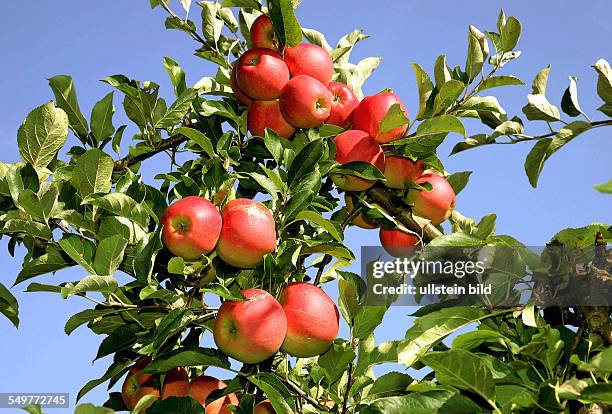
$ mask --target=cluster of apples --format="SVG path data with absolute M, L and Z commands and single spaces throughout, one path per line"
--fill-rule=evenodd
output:
M 265 255 L 275 251 L 277 242 L 274 217 L 268 208 L 262 204 L 249 199 L 242 198 L 229 201 L 221 212 L 211 201 L 199 196 L 188 196 L 174 203 L 168 208 L 162 217 L 162 239 L 167 249 L 172 253 L 188 261 L 196 261 L 216 249 L 217 254 L 224 262 L 239 268 L 252 268 L 261 263 Z
M 143 372 L 146 367 L 150 362 L 150 358 L 144 357 L 139 360 L 129 371 L 122 388 L 122 397 L 127 408 L 132 411 L 144 396 L 153 396 L 151 404 L 158 399 L 166 399 L 172 397 L 191 397 L 200 402 L 205 409 L 205 414 L 230 414 L 234 412 L 227 406 L 230 404 L 236 406 L 240 403 L 238 397 L 235 393 L 230 393 L 207 404 L 206 400 L 213 391 L 222 390 L 228 386 L 225 382 L 211 376 L 203 375 L 190 379 L 187 370 L 183 367 L 177 367 L 166 372 L 161 390 L 158 385 L 161 381 L 160 376 Z M 258 403 L 254 408 L 253 414 L 276 414 L 270 401 L 266 399 Z
M 250 30 L 251 41 L 253 48 L 245 52 L 238 60 L 231 72 L 232 88 L 237 99 L 248 107 L 247 126 L 252 135 L 263 136 L 267 127 L 273 130 L 280 136 L 290 140 L 297 128 L 314 128 L 326 123 L 345 127 L 350 123 L 352 114 L 359 102 L 352 90 L 346 85 L 332 81 L 334 69 L 331 56 L 324 48 L 310 43 L 304 43 L 279 51 L 272 23 L 268 15 L 262 14 L 253 23 Z
M 317 356 L 327 351 L 338 334 L 339 324 L 339 312 L 333 300 L 321 289 L 309 283 L 303 282 L 294 282 L 287 285 L 282 291 L 278 300 L 268 292 L 258 289 L 246 289 L 241 292 L 247 301 L 227 301 L 223 303 L 218 312 L 213 329 L 214 339 L 218 348 L 229 356 L 244 363 L 255 364 L 270 358 L 280 350 L 290 355 L 303 358 Z
M 456 204 L 456 198 L 453 188 L 444 177 L 435 172 L 427 172 L 423 161 L 397 155 L 385 155 L 381 145 L 401 138 L 406 134 L 408 125 L 388 130 L 382 130 L 383 121 L 393 105 L 398 105 L 407 116 L 406 107 L 397 95 L 386 91 L 364 98 L 355 109 L 352 119 L 352 128 L 338 135 L 334 140 L 336 148 L 335 160 L 341 164 L 359 161 L 370 163 L 384 173 L 385 178 L 384 185 L 395 190 L 404 190 L 409 181 L 420 185 L 431 184 L 431 191 L 409 190 L 407 200 L 412 206 L 412 213 L 428 220 L 436 226 L 449 218 Z M 398 229 L 380 228 L 380 243 L 389 253 L 395 255 L 400 254 L 403 247 L 416 246 L 419 242 L 419 238 Z M 348 212 L 354 209 L 351 192 L 361 192 L 370 188 L 377 182 L 348 174 L 332 174 L 331 178 L 338 187 L 348 192 L 345 197 Z M 359 215 L 353 220 L 353 224 L 366 229 L 371 229 L 380 227 L 378 223 Z

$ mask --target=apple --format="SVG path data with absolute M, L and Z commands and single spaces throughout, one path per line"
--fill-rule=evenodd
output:
M 396 140 L 404 136 L 408 128 L 408 124 L 385 132 L 381 132 L 381 124 L 393 104 L 400 104 L 401 109 L 408 115 L 408 111 L 398 96 L 391 92 L 382 92 L 375 95 L 369 96 L 363 99 L 355 110 L 353 116 L 353 128 L 365 131 L 380 143 L 384 143 Z
M 155 382 L 155 378 L 153 374 L 142 373 L 143 369 L 149 364 L 150 358 L 142 358 L 132 367 L 130 369 L 122 387 L 122 398 L 127 408 L 131 411 L 144 396 L 151 395 L 157 397 L 161 396 L 159 390 Z
M 296 77 L 302 75 L 310 76 L 318 80 L 327 86 L 332 79 L 334 70 L 332 58 L 328 52 L 323 47 L 308 43 L 302 43 L 294 47 L 287 48 L 284 53 L 284 58 L 292 77 Z
M 270 400 L 268 399 L 262 401 L 256 405 L 253 411 L 253 414 L 276 414 L 276 412 L 273 407 Z
M 352 224 L 365 229 L 374 229 L 380 227 L 375 221 L 369 220 L 362 214 L 358 214 L 352 221 Z M 350 215 L 354 208 L 353 196 L 349 193 L 345 193 L 345 202 L 348 214 Z
M 422 160 L 413 161 L 407 157 L 392 155 L 394 156 L 387 156 L 385 160 L 385 168 L 384 173 L 386 180 L 383 184 L 389 188 L 398 189 L 402 189 L 406 187 L 405 183 L 407 179 L 414 182 L 424 173 L 425 168 L 425 164 Z
M 407 253 L 407 248 L 418 245 L 421 242 L 417 236 L 407 233 L 399 229 L 381 228 L 380 231 L 379 236 L 382 247 L 392 256 L 398 256 Z
M 325 123 L 339 126 L 343 128 L 348 128 L 352 122 L 353 112 L 359 104 L 359 101 L 350 87 L 342 83 L 336 82 L 330 82 L 328 86 L 332 98 L 331 105 L 331 114 Z
M 336 148 L 336 153 L 335 160 L 341 164 L 345 164 L 350 162 L 361 161 L 370 163 L 382 171 L 384 170 L 385 160 L 384 152 L 378 142 L 365 132 L 358 130 L 348 130 L 338 135 L 334 140 Z M 332 174 L 331 178 L 336 185 L 340 188 L 347 191 L 364 191 L 373 186 L 376 181 L 364 179 L 353 175 L 336 174 Z
M 287 319 L 287 334 L 281 348 L 285 352 L 291 355 L 304 358 L 322 354 L 327 351 L 338 334 L 339 326 L 339 315 L 337 307 L 331 298 L 321 289 L 309 283 L 303 282 L 294 282 L 285 287 L 281 293 L 279 299 Z
M 271 294 L 259 289 L 246 289 L 241 292 L 247 301 L 225 301 L 219 309 L 213 329 L 213 337 L 218 348 L 227 355 L 244 363 L 256 364 L 265 360 L 274 355 L 280 348 L 287 332 L 287 318 L 280 303 Z
M 190 384 L 189 394 L 188 395 L 200 402 L 205 408 L 205 414 L 232 414 L 232 410 L 225 405 L 229 404 L 238 405 L 239 401 L 235 393 L 231 393 L 223 397 L 219 398 L 208 404 L 204 404 L 210 393 L 216 390 L 224 389 L 228 386 L 225 382 L 210 376 L 203 375 L 193 379 Z
M 312 77 L 304 75 L 299 75 L 288 81 L 282 90 L 279 98 L 281 111 L 285 119 L 292 125 L 298 128 L 313 128 L 322 125 L 329 117 L 331 113 L 332 101 L 331 94 L 325 85 L 316 79 Z
M 264 100 L 272 100 L 278 98 L 282 89 L 289 80 L 289 72 L 287 66 L 279 54 L 271 50 L 262 48 L 257 48 L 246 51 L 239 59 L 236 66 L 236 77 L 239 88 L 246 94 L 253 99 Z
M 444 177 L 434 173 L 426 173 L 416 180 L 416 184 L 422 184 L 429 183 L 432 187 L 431 191 L 421 191 L 413 189 L 409 191 L 407 198 L 408 203 L 412 205 L 412 212 L 416 215 L 430 220 L 433 224 L 437 225 L 449 218 L 456 204 L 456 196 L 452 187 Z
M 247 106 L 248 106 L 252 103 L 252 99 L 247 95 L 242 90 L 239 86 L 236 77 L 236 69 L 237 68 L 233 67 L 230 73 L 230 78 L 231 86 L 232 90 L 238 101 Z
M 268 208 L 262 204 L 246 198 L 239 198 L 228 202 L 223 209 L 221 214 L 223 222 L 217 248 L 217 253 L 224 262 L 239 268 L 254 268 L 262 262 L 265 255 L 275 251 L 277 242 L 274 217 Z
M 177 367 L 166 372 L 162 387 L 161 396 L 162 399 L 166 399 L 170 397 L 185 397 L 189 395 L 190 386 L 188 373 L 184 367 Z
M 253 47 L 258 48 L 265 48 L 273 50 L 277 50 L 277 43 L 272 22 L 268 15 L 262 13 L 252 24 L 250 30 L 250 37 Z
M 216 206 L 210 201 L 204 198 L 196 196 L 188 196 L 174 203 L 166 210 L 161 219 L 162 228 L 162 239 L 165 246 L 171 253 L 188 261 L 195 261 L 213 251 L 219 238 L 222 226 L 222 218 Z
M 265 136 L 265 129 L 269 128 L 273 130 L 280 136 L 287 139 L 292 138 L 295 132 L 295 128 L 285 120 L 281 112 L 278 100 L 266 101 L 262 101 L 256 100 L 248 107 L 247 122 L 248 129 L 252 135 L 261 137 Z

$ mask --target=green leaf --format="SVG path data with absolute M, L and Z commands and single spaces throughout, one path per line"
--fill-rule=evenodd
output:
M 95 274 L 95 270 L 93 266 L 95 247 L 93 243 L 86 239 L 74 234 L 66 236 L 59 241 L 59 245 L 66 254 L 89 273 Z
M 221 6 L 218 2 L 203 1 L 198 3 L 202 8 L 201 16 L 202 18 L 202 31 L 206 40 L 215 44 L 219 41 L 224 24 L 222 20 L 217 17 L 217 13 Z
M 204 408 L 200 402 L 190 397 L 170 397 L 163 400 L 156 400 L 146 411 L 147 414 L 166 414 L 170 413 L 193 414 L 205 414 Z
M 126 361 L 114 362 L 107 370 L 103 376 L 98 379 L 92 380 L 87 383 L 79 392 L 77 395 L 77 401 L 79 400 L 90 391 L 99 385 L 113 378 L 118 378 L 124 374 L 129 368 L 133 363 L 133 361 Z
M 55 108 L 52 102 L 48 102 L 30 112 L 18 130 L 17 139 L 18 146 L 22 159 L 38 169 L 47 167 L 56 156 L 58 152 L 65 144 L 68 133 L 68 118 L 65 112 L 61 109 Z
M 94 267 L 97 275 L 113 275 L 119 267 L 123 259 L 125 249 L 127 246 L 127 241 L 121 235 L 117 234 L 106 238 L 101 241 L 97 248 L 94 263 Z
M 591 385 L 582 390 L 580 396 L 580 400 L 589 402 L 594 403 L 598 403 L 609 404 L 612 399 L 612 384 L 607 383 L 600 383 Z
M 579 371 L 585 371 L 607 373 L 612 373 L 612 347 L 609 347 L 604 350 L 593 357 L 592 359 L 587 362 L 581 362 L 578 366 Z
M 224 7 L 238 7 L 248 9 L 260 10 L 262 8 L 261 7 L 260 3 L 256 0 L 222 0 L 221 4 L 223 8 Z
M 56 293 L 61 293 L 61 291 L 62 287 L 60 286 L 36 283 L 30 283 L 26 289 L 26 292 L 35 292 Z
M 297 182 L 308 173 L 312 172 L 323 156 L 324 149 L 322 140 L 316 140 L 306 144 L 303 148 L 295 157 L 288 171 L 288 184 L 291 185 Z
M 243 301 L 246 299 L 239 293 L 235 293 L 231 291 L 226 287 L 220 284 L 216 283 L 206 284 L 206 286 L 200 290 L 203 292 L 208 292 L 213 293 L 228 300 L 233 301 Z
M 542 139 L 537 142 L 531 150 L 528 155 L 525 162 L 525 171 L 529 179 L 530 184 L 535 188 L 544 165 L 545 161 L 553 154 L 577 136 L 591 128 L 590 123 L 582 121 L 576 121 L 567 125 L 560 130 L 553 139 L 549 138 Z
M 173 127 L 180 123 L 190 109 L 192 103 L 197 96 L 197 90 L 188 88 L 176 100 L 159 120 L 158 119 L 154 126 L 157 129 L 168 129 Z
M 380 127 L 380 133 L 384 133 L 392 130 L 398 128 L 408 125 L 410 121 L 405 111 L 404 111 L 399 103 L 395 103 L 390 107 L 385 116 L 381 122 Z
M 153 266 L 158 252 L 162 249 L 163 245 L 161 239 L 161 233 L 158 231 L 153 233 L 148 233 L 136 246 L 136 254 L 134 258 L 133 265 L 134 272 L 137 279 L 142 282 L 149 282 L 153 271 Z
M 455 132 L 465 136 L 466 132 L 464 126 L 458 118 L 452 115 L 441 115 L 429 119 L 425 119 L 417 128 L 417 135 L 420 135 L 447 132 L 445 133 Z
M 112 276 L 103 276 L 91 275 L 85 277 L 75 285 L 62 288 L 62 297 L 67 298 L 76 294 L 88 292 L 92 292 L 113 293 L 118 287 L 118 281 Z
M 165 68 L 171 80 L 174 90 L 176 97 L 180 96 L 187 88 L 186 83 L 185 73 L 178 63 L 169 57 L 163 57 L 163 63 Z
M 503 343 L 504 335 L 497 331 L 487 330 L 482 329 L 459 335 L 453 340 L 452 347 L 454 349 L 471 350 L 479 346 L 484 343 L 490 342 L 497 343 Z
M 47 225 L 33 221 L 29 219 L 10 219 L 3 223 L 3 226 L 0 230 L 0 234 L 24 233 L 30 236 L 48 240 L 52 238 L 52 233 Z
M 269 399 L 276 414 L 293 414 L 295 409 L 295 404 L 292 395 L 279 378 L 270 373 L 264 372 L 250 376 L 246 378 L 257 387 L 262 390 L 266 397 Z
M 126 324 L 121 326 L 120 326 L 103 340 L 100 345 L 94 361 L 104 357 L 126 349 L 135 343 L 138 338 L 137 335 L 142 329 L 138 324 Z
M 172 257 L 168 262 L 167 269 L 169 273 L 182 275 L 184 274 L 185 266 L 185 262 L 183 258 L 181 257 Z
M 421 361 L 434 369 L 436 373 L 436 379 L 442 384 L 453 386 L 468 391 L 473 392 L 479 395 L 489 402 L 493 401 L 495 397 L 495 389 L 492 375 L 484 361 L 476 355 L 468 351 L 457 349 L 454 349 L 442 352 L 432 352 L 428 353 L 421 358 Z
M 115 110 L 113 104 L 113 92 L 111 92 L 93 106 L 91 117 L 91 130 L 93 135 L 98 142 L 102 142 L 112 136 L 115 131 L 112 121 L 112 118 Z
M 506 111 L 502 108 L 498 101 L 496 97 L 492 96 L 474 96 L 464 101 L 460 108 L 460 111 L 477 111 L 480 115 L 483 112 L 491 112 L 497 114 L 505 115 Z
M 466 70 L 470 83 L 482 70 L 484 61 L 488 55 L 488 44 L 485 35 L 474 26 L 470 26 L 468 33 L 468 48 L 466 66 Z
M 608 104 L 606 103 L 602 105 L 597 109 L 609 117 L 612 117 L 612 104 Z
M 468 182 L 469 178 L 473 171 L 466 171 L 454 173 L 447 177 L 446 178 L 449 183 L 452 187 L 456 195 L 460 192 L 464 189 Z
M 57 105 L 60 108 L 66 113 L 70 125 L 77 135 L 82 138 L 87 136 L 89 131 L 86 119 L 81 112 L 77 100 L 76 89 L 70 76 L 64 75 L 58 75 L 49 79 L 49 84 L 54 94 Z
M 524 85 L 525 83 L 517 77 L 509 75 L 504 75 L 502 76 L 495 76 L 485 79 L 478 88 L 479 92 L 487 89 L 510 85 Z
M 504 312 L 494 313 L 490 313 L 483 309 L 475 307 L 453 307 L 449 308 L 443 308 L 425 315 L 415 320 L 413 326 L 406 332 L 405 339 L 398 347 L 398 362 L 409 367 L 413 365 L 427 350 L 445 337 L 470 324 L 493 316 Z M 459 244 L 462 246 L 468 246 L 464 244 Z
M 200 348 L 179 348 L 167 354 L 158 356 L 155 360 L 148 365 L 145 371 L 150 373 L 165 372 L 176 367 L 196 367 L 203 366 L 207 367 L 211 366 L 229 369 L 230 363 L 227 357 L 223 353 L 216 349 L 198 347 Z
M 570 84 L 564 93 L 562 99 L 561 104 L 561 108 L 566 114 L 570 116 L 575 117 L 581 114 L 582 112 L 578 102 L 577 89 L 577 78 L 569 76 Z
M 112 186 L 111 178 L 114 166 L 114 162 L 112 158 L 99 149 L 96 148 L 89 150 L 79 157 L 76 163 L 72 177 L 71 182 L 83 198 L 95 193 L 105 193 L 109 192 Z
M 600 185 L 595 185 L 594 188 L 598 191 L 602 193 L 612 194 L 612 179 L 608 181 L 607 182 Z
M 302 28 L 302 32 L 306 39 L 311 43 L 324 48 L 329 52 L 333 50 L 329 44 L 322 33 L 313 29 Z
M 121 125 L 115 132 L 115 133 L 112 139 L 112 148 L 114 152 L 118 155 L 120 155 L 120 147 L 123 134 L 127 126 L 128 125 Z
M 113 314 L 119 311 L 116 309 L 87 309 L 71 316 L 66 323 L 64 328 L 64 332 L 69 335 L 76 329 L 84 324 L 88 323 L 94 319 L 101 318 L 107 315 Z
M 437 134 L 417 135 L 417 136 L 406 138 L 389 143 L 388 146 L 394 154 L 406 156 L 415 159 L 423 159 L 435 154 L 436 150 L 442 143 L 448 133 L 439 133 Z
M 352 175 L 369 180 L 384 180 L 385 176 L 377 167 L 370 163 L 361 161 L 353 161 L 336 167 L 332 170 L 332 174 L 343 174 Z
M 318 365 L 325 370 L 325 373 L 330 383 L 335 382 L 346 370 L 349 364 L 356 358 L 356 354 L 348 341 L 337 339 L 328 351 L 318 357 Z
M 89 404 L 81 404 L 77 406 L 75 410 L 75 414 L 112 414 L 116 413 L 112 409 L 104 407 L 98 407 L 92 404 L 88 403 Z
M 412 66 L 416 79 L 419 97 L 419 107 L 416 118 L 417 120 L 421 120 L 425 118 L 428 114 L 428 103 L 432 94 L 434 86 L 426 71 L 420 66 L 416 63 L 412 63 Z
M 515 18 L 511 16 L 507 20 L 505 24 L 501 30 L 501 43 L 502 51 L 507 52 L 512 51 L 517 44 L 519 40 L 521 33 L 522 27 L 520 21 Z
M 603 59 L 599 59 L 593 67 L 598 72 L 597 92 L 601 99 L 607 104 L 612 104 L 612 70 L 608 62 Z
M 187 137 L 205 151 L 210 158 L 214 158 L 214 149 L 211 140 L 201 132 L 195 129 L 186 127 L 181 127 L 175 130 L 176 134 L 181 134 Z
M 364 339 L 374 332 L 374 331 L 381 323 L 387 308 L 386 306 L 360 306 L 358 309 L 354 319 L 353 328 L 353 337 L 360 339 Z
M 530 94 L 528 97 L 528 103 L 522 109 L 522 111 L 526 116 L 528 120 L 541 120 L 550 122 L 559 121 L 560 119 L 560 114 L 558 108 L 550 103 L 544 95 L 540 94 Z
M 433 113 L 436 115 L 442 113 L 448 109 L 459 97 L 465 88 L 464 83 L 458 80 L 452 79 L 442 85 L 438 94 L 435 98 L 434 102 Z
M 446 59 L 445 55 L 440 55 L 436 60 L 434 66 L 434 76 L 435 82 L 439 90 L 444 84 L 452 79 L 452 76 L 450 72 L 446 63 Z
M 17 300 L 7 288 L 0 282 L 0 311 L 6 318 L 10 320 L 13 325 L 18 329 L 19 323 L 19 317 L 18 319 L 19 308 Z
M 440 410 L 456 393 L 446 389 L 434 390 L 422 393 L 413 392 L 405 395 L 382 398 L 376 400 L 369 405 L 364 407 L 360 410 L 360 414 L 432 414 L 436 413 L 440 414 L 444 413 L 449 414 L 454 413 L 473 414 L 473 412 L 463 410 L 463 406 L 459 411 L 448 411 L 444 412 Z M 480 414 L 482 411 L 475 412 Z
M 370 399 L 373 397 L 378 398 L 385 395 L 396 393 L 403 393 L 414 380 L 408 375 L 397 372 L 389 372 L 376 379 L 376 380 L 368 392 L 367 398 Z
M 549 64 L 539 72 L 534 79 L 532 83 L 532 95 L 545 95 L 546 91 L 547 82 L 551 66 Z
M 138 204 L 134 199 L 123 193 L 112 193 L 101 196 L 93 194 L 88 196 L 83 200 L 82 204 L 87 204 L 99 207 L 113 214 L 127 218 L 146 228 L 149 221 L 149 217 L 146 211 L 141 204 Z
M 343 238 L 343 234 L 340 226 L 336 223 L 330 220 L 325 219 L 321 214 L 314 211 L 309 210 L 305 210 L 300 212 L 295 216 L 294 221 L 304 220 L 309 222 L 323 229 L 329 233 L 333 238 L 339 242 L 342 242 Z
M 293 4 L 291 0 L 269 0 L 268 2 L 269 14 L 275 30 L 279 37 L 281 48 L 285 45 L 292 47 L 297 46 L 302 41 L 302 30 L 295 14 Z
M 55 249 L 49 248 L 46 253 L 24 264 L 22 270 L 20 271 L 14 284 L 15 285 L 34 277 L 44 274 L 53 272 L 71 266 L 64 258 L 59 250 Z

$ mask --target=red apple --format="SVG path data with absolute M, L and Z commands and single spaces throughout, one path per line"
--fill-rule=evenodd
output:
M 236 68 L 234 67 L 231 71 L 230 76 L 231 86 L 232 90 L 238 101 L 247 106 L 248 106 L 252 103 L 252 99 L 242 91 L 239 86 L 236 77 Z
M 375 221 L 369 220 L 362 214 L 358 214 L 352 221 L 352 224 L 365 229 L 374 229 L 380 227 Z M 345 193 L 345 202 L 347 209 L 348 214 L 351 214 L 354 208 L 353 198 L 350 193 Z
M 273 50 L 277 50 L 277 45 L 274 28 L 273 27 L 272 22 L 268 15 L 262 14 L 251 24 L 250 33 L 251 42 L 254 48 L 265 48 Z
M 153 374 L 142 373 L 143 369 L 149 364 L 151 358 L 141 358 L 129 371 L 122 387 L 122 398 L 127 408 L 131 411 L 144 396 L 151 395 L 159 398 L 160 393 L 155 382 L 155 378 Z
M 266 399 L 257 404 L 254 409 L 253 414 L 276 414 L 276 412 L 273 407 L 270 400 Z
M 169 207 L 161 218 L 162 229 L 162 239 L 167 249 L 173 254 L 189 261 L 195 261 L 214 250 L 220 235 L 222 224 L 222 218 L 216 206 L 208 200 L 197 196 L 188 196 L 174 203 Z
M 289 72 L 287 66 L 278 53 L 268 49 L 261 48 L 257 48 L 246 51 L 240 58 L 237 63 L 236 76 L 237 82 L 241 90 L 253 99 L 266 100 L 272 100 L 278 98 L 282 89 L 289 80 Z
M 339 126 L 343 128 L 349 127 L 352 121 L 353 113 L 356 108 L 359 104 L 359 101 L 350 87 L 342 83 L 336 82 L 330 82 L 328 86 L 332 98 L 331 109 L 331 114 L 326 123 Z
M 282 90 L 279 98 L 281 111 L 285 119 L 293 126 L 299 128 L 313 128 L 322 125 L 329 117 L 331 113 L 332 102 L 330 93 L 324 84 L 312 77 L 304 75 L 300 75 L 293 78 L 286 84 Z
M 287 48 L 284 54 L 284 58 L 292 77 L 303 75 L 314 77 L 325 85 L 331 81 L 334 70 L 332 58 L 328 52 L 322 47 L 308 43 L 303 43 L 293 47 Z
M 416 246 L 421 242 L 417 236 L 410 234 L 398 229 L 381 228 L 380 231 L 379 236 L 382 247 L 392 256 L 399 256 L 406 253 L 408 247 Z
M 241 292 L 248 299 L 244 301 L 225 301 L 219 309 L 213 330 L 214 341 L 219 349 L 227 355 L 244 363 L 255 364 L 264 361 L 276 353 L 280 348 L 287 332 L 287 318 L 280 303 L 270 294 L 260 289 L 246 289 Z
M 274 217 L 268 208 L 262 204 L 249 199 L 242 198 L 229 201 L 222 210 L 223 225 L 217 246 L 217 253 L 222 260 L 231 265 L 240 268 L 253 268 L 262 262 L 264 256 L 275 251 L 276 247 L 276 233 Z
M 402 189 L 406 187 L 405 182 L 408 180 L 415 182 L 423 173 L 425 169 L 425 164 L 422 160 L 413 161 L 406 157 L 398 156 L 392 155 L 394 156 L 387 156 L 385 160 L 385 167 L 384 174 L 386 178 L 384 185 L 391 188 L 398 189 Z
M 380 145 L 370 136 L 366 132 L 358 130 L 348 130 L 338 135 L 334 140 L 336 148 L 336 153 L 335 160 L 341 164 L 345 164 L 350 162 L 361 161 L 370 163 L 377 167 L 381 172 L 384 170 L 385 158 L 384 153 Z M 333 174 L 331 177 L 334 183 L 340 188 L 347 191 L 364 191 L 373 186 L 375 181 L 364 179 L 356 176 L 339 174 Z
M 265 134 L 265 129 L 269 128 L 273 130 L 280 136 L 287 139 L 292 138 L 295 132 L 295 128 L 286 121 L 281 112 L 278 100 L 266 101 L 255 100 L 249 107 L 247 117 L 247 126 L 252 135 L 263 137 Z
M 232 410 L 225 406 L 228 404 L 238 405 L 239 401 L 236 394 L 232 393 L 220 398 L 219 398 L 208 404 L 204 404 L 210 393 L 216 390 L 224 389 L 228 386 L 225 382 L 209 376 L 203 375 L 192 380 L 190 385 L 189 396 L 190 396 L 200 402 L 205 408 L 205 414 L 232 414 Z
M 412 206 L 412 212 L 416 215 L 428 219 L 434 224 L 439 224 L 449 218 L 456 204 L 456 197 L 452 187 L 445 178 L 437 174 L 432 173 L 428 173 L 421 176 L 415 183 L 420 184 L 430 183 L 432 187 L 431 191 L 410 190 L 407 199 Z
M 322 354 L 327 351 L 338 334 L 339 326 L 339 315 L 337 307 L 330 297 L 321 289 L 309 283 L 303 282 L 294 282 L 284 288 L 279 299 L 287 318 L 287 333 L 281 349 L 288 354 L 299 357 L 311 357 Z
M 396 104 L 400 104 L 401 108 L 407 115 L 408 111 L 398 96 L 391 92 L 384 92 L 364 98 L 354 112 L 353 117 L 353 127 L 367 132 L 380 143 L 384 143 L 396 140 L 404 136 L 408 128 L 408 124 L 385 132 L 381 132 L 380 126 L 392 105 Z
M 185 397 L 189 395 L 190 386 L 188 372 L 182 367 L 177 367 L 166 372 L 162 387 L 161 396 L 162 399 L 166 399 L 170 397 Z

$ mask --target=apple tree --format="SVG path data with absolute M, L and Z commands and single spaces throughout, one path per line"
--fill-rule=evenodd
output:
M 400 231 L 407 243 L 441 247 L 500 246 L 525 249 L 518 239 L 495 233 L 495 214 L 472 220 L 455 210 L 455 196 L 468 184 L 469 172 L 447 172 L 436 150 L 448 136 L 464 136 L 452 154 L 486 145 L 532 145 L 524 169 L 534 188 L 547 159 L 580 134 L 612 124 L 612 70 L 604 58 L 594 64 L 601 114 L 588 116 L 579 106 L 576 79 L 572 77 L 558 108 L 545 97 L 549 66 L 536 74 L 521 115 L 510 116 L 492 93 L 498 87 L 519 87 L 526 84 L 506 71 L 522 53 L 516 48 L 521 34 L 521 22 L 500 12 L 495 28 L 485 32 L 469 25 L 466 63 L 451 67 L 440 54 L 430 75 L 418 63 L 411 64 L 418 84 L 418 111 L 410 117 L 399 99 L 372 104 L 376 127 L 358 139 L 373 140 L 381 151 L 365 156 L 339 139 L 351 123 L 346 116 L 332 123 L 324 101 L 307 114 L 294 107 L 301 98 L 315 95 L 305 74 L 295 50 L 303 43 L 315 45 L 330 59 L 329 75 L 341 90 L 365 102 L 362 86 L 381 61 L 375 56 L 353 63 L 350 52 L 369 36 L 357 30 L 345 36 L 333 48 L 321 32 L 301 27 L 295 12 L 299 3 L 286 0 L 233 0 L 192 2 L 183 0 L 176 7 L 165 0 L 150 0 L 151 8 L 161 7 L 168 13 L 165 28 L 182 31 L 195 42 L 195 54 L 219 68 L 189 88 L 184 70 L 169 56 L 163 62 L 176 93 L 173 103 L 159 97 L 159 84 L 115 74 L 102 80 L 113 90 L 94 105 L 88 118 L 80 108 L 73 79 L 63 74 L 48 80 L 54 99 L 31 110 L 16 133 L 21 160 L 0 166 L 0 231 L 13 255 L 17 248 L 27 251 L 14 288 L 89 299 L 93 304 L 65 322 L 66 335 L 83 326 L 103 337 L 95 358 L 114 356 L 104 376 L 85 383 L 76 400 L 104 383 L 110 390 L 139 368 L 135 389 L 150 388 L 129 403 L 125 393 L 110 392 L 105 407 L 78 406 L 79 413 L 110 413 L 131 408 L 134 413 L 179 413 L 273 413 L 601 413 L 612 406 L 612 325 L 609 306 L 542 306 L 532 303 L 506 307 L 429 305 L 417 309 L 413 326 L 404 326 L 398 339 L 381 343 L 373 336 L 390 304 L 371 306 L 364 301 L 364 279 L 344 270 L 356 257 L 344 243 L 344 229 L 358 223 Z M 299 355 L 310 343 L 279 349 L 288 329 L 281 321 L 271 327 L 282 335 L 270 354 L 258 359 L 254 333 L 242 354 L 217 336 L 222 309 L 250 307 L 253 288 L 267 293 L 271 304 L 266 315 L 284 307 L 290 321 L 287 288 L 301 282 L 315 289 L 327 283 L 336 283 L 339 294 L 332 304 L 349 328 L 349 337 L 332 339 L 313 354 Z M 575 248 L 596 246 L 595 258 L 587 267 L 567 269 L 568 280 L 592 278 L 610 286 L 612 258 L 606 248 L 612 236 L 610 224 L 598 223 L 562 230 L 551 238 L 551 245 Z M 170 207 L 194 198 L 207 200 L 218 227 L 198 221 L 192 241 L 213 244 L 193 254 L 172 241 L 166 232 L 188 228 L 195 215 L 179 223 L 167 215 Z M 236 62 L 256 44 L 276 51 L 253 53 L 245 67 L 274 59 L 288 64 L 273 80 L 245 71 L 236 76 Z M 452 202 L 437 216 L 418 203 L 435 193 L 438 178 L 452 195 Z M 396 157 L 422 169 L 413 177 L 391 177 L 377 159 Z M 254 215 L 229 219 L 235 200 L 263 208 L 265 227 L 249 227 Z M 83 278 L 51 285 L 36 283 L 35 277 L 72 267 L 82 268 Z M 5 283 L 0 285 L 0 311 L 17 327 L 19 305 Z M 168 155 L 168 170 L 158 172 L 155 183 L 146 183 L 139 171 L 148 160 Z M 225 371 L 224 385 L 204 385 L 196 396 L 196 381 L 211 366 Z M 253 24 L 261 15 L 268 16 L 271 32 L 254 34 Z M 275 105 L 250 102 L 274 102 L 281 87 L 282 117 L 269 120 Z M 550 133 L 530 135 L 528 121 L 548 123 Z M 124 111 L 132 125 L 114 124 L 115 105 Z M 543 265 L 537 256 L 523 255 L 519 266 L 536 267 Z M 271 234 L 273 244 L 252 261 L 248 259 Z M 373 366 L 391 363 L 397 369 L 376 377 Z M 188 391 L 164 394 L 164 387 L 174 381 Z M 479 120 L 479 131 L 467 132 L 463 119 Z M 263 329 L 252 307 L 249 330 Z M 424 370 L 423 378 L 411 378 L 405 368 Z M 612 193 L 611 181 L 595 187 L 602 193 Z M 292 96 L 282 86 L 289 81 L 296 85 Z M 449 219 L 451 232 L 445 232 L 439 223 Z M 424 169 L 437 178 L 421 180 Z M 368 126 L 354 114 L 353 126 L 361 125 Z M 129 151 L 123 154 L 121 144 L 129 139 Z

